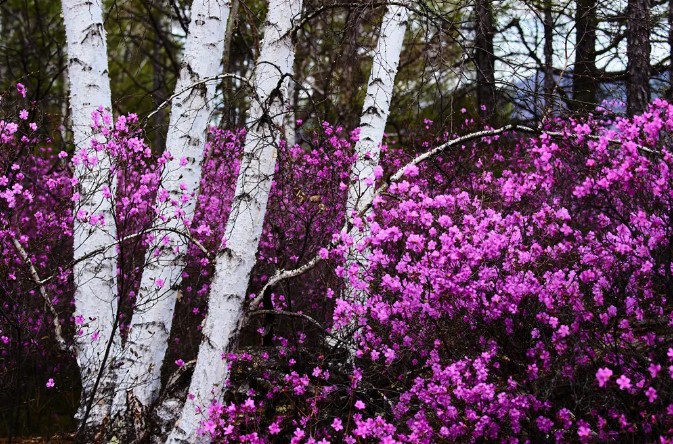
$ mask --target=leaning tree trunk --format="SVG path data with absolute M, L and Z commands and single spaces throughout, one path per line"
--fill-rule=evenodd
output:
M 474 54 L 476 66 L 477 90 L 477 100 L 480 114 L 488 124 L 493 124 L 493 119 L 495 115 L 496 99 L 495 72 L 495 60 L 493 40 L 495 31 L 494 30 L 492 4 L 491 0 L 476 0 L 475 8 L 476 26 Z
M 627 112 L 630 116 L 641 113 L 646 110 L 650 97 L 650 24 L 650 4 L 649 0 L 628 0 L 627 34 Z
M 130 402 L 142 410 L 133 412 L 133 422 L 143 421 L 147 408 L 158 396 L 161 385 L 161 368 L 168 345 L 178 289 L 184 265 L 184 255 L 188 242 L 175 232 L 187 231 L 194 215 L 195 197 L 201 176 L 201 166 L 205 141 L 215 90 L 215 82 L 194 84 L 219 73 L 229 13 L 230 2 L 225 0 L 195 0 L 193 4 L 180 75 L 176 87 L 177 96 L 173 99 L 166 148 L 173 157 L 165 164 L 157 205 L 158 216 L 153 228 L 157 230 L 156 243 L 149 248 L 124 353 L 124 357 L 117 381 L 119 389 L 113 408 L 115 416 L 123 415 L 126 405 Z M 170 248 L 162 248 L 166 235 L 170 241 Z M 192 197 L 184 203 L 180 200 L 182 196 Z M 169 199 L 161 199 L 162 194 Z
M 390 109 L 399 62 L 408 20 L 408 9 L 402 5 L 390 5 L 383 18 L 376 49 L 374 55 L 360 123 L 360 137 L 354 148 L 357 158 L 352 168 L 346 208 L 347 221 L 345 231 L 353 235 L 355 246 L 370 233 L 366 222 L 358 228 L 351 226 L 354 219 L 367 218 L 365 213 L 372 203 L 375 187 L 375 168 L 379 165 L 380 148 Z M 366 262 L 368 251 L 351 248 L 348 259 L 348 265 L 358 263 L 362 265 Z M 353 285 L 347 284 L 344 293 L 346 298 L 352 301 L 363 300 L 366 296 L 361 292 L 357 291 Z M 333 332 L 335 336 L 347 340 L 352 329 L 350 325 Z
M 228 375 L 228 363 L 224 357 L 234 346 L 242 318 L 246 293 L 261 234 L 276 161 L 276 143 L 281 130 L 287 94 L 287 77 L 292 74 L 294 55 L 291 30 L 293 18 L 299 15 L 302 7 L 302 0 L 270 0 L 263 42 L 254 77 L 255 92 L 248 118 L 249 129 L 246 139 L 231 212 L 225 230 L 226 248 L 218 256 L 208 304 L 208 312 L 203 330 L 203 336 L 189 390 L 189 394 L 178 421 L 168 439 L 168 443 L 192 443 L 200 440 L 209 441 L 208 437 L 197 437 L 197 429 L 202 416 L 195 411 L 198 406 L 208 406 L 212 400 L 221 398 Z
M 390 112 L 390 108 L 399 61 L 408 19 L 408 11 L 406 7 L 399 5 L 395 5 L 388 8 L 382 22 L 376 49 L 374 55 L 360 123 L 360 137 L 355 147 L 357 159 L 351 170 L 352 181 L 348 191 L 347 216 L 351 217 L 353 212 L 359 213 L 371 204 L 374 192 L 374 170 L 379 162 L 381 144 L 385 128 Z
M 78 183 L 76 190 L 80 197 L 76 202 L 73 223 L 74 251 L 75 319 L 79 329 L 75 338 L 77 359 L 82 379 L 82 397 L 78 417 L 82 425 L 92 429 L 101 424 L 109 410 L 105 398 L 109 396 L 108 363 L 119 351 L 120 343 L 116 332 L 117 318 L 116 248 L 103 248 L 112 244 L 117 240 L 110 195 L 114 196 L 114 175 L 111 171 L 109 157 L 103 152 L 92 148 L 92 141 L 102 141 L 101 136 L 92 134 L 92 113 L 101 107 L 106 112 L 111 112 L 111 98 L 106 43 L 101 1 L 62 0 L 62 8 L 67 40 L 68 70 L 71 115 L 76 155 L 81 161 L 75 163 L 74 178 Z M 102 222 L 91 224 L 91 216 L 102 217 Z M 110 127 L 111 120 L 104 124 Z M 104 191 L 106 184 L 110 189 Z
M 597 0 L 577 0 L 575 20 L 576 25 L 575 46 L 575 59 L 573 71 L 573 108 L 577 111 L 585 113 L 591 111 L 596 105 L 597 86 L 596 53 L 596 37 L 597 19 L 596 14 Z

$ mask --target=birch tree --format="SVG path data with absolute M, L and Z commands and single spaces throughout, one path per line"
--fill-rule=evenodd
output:
M 88 415 L 90 424 L 100 424 L 108 410 L 102 399 L 110 387 L 97 387 L 111 356 L 119 354 L 120 342 L 114 338 L 117 326 L 116 267 L 117 256 L 114 249 L 105 249 L 103 253 L 82 260 L 101 248 L 114 242 L 116 235 L 111 203 L 106 197 L 105 183 L 115 183 L 111 177 L 109 160 L 103 152 L 90 149 L 94 137 L 91 125 L 92 113 L 101 107 L 108 112 L 111 108 L 111 96 L 108 69 L 106 38 L 103 23 L 101 0 L 84 2 L 77 0 L 63 0 L 62 5 L 67 39 L 68 71 L 73 137 L 79 159 L 75 164 L 74 178 L 79 186 L 79 202 L 75 205 L 74 226 L 74 251 L 75 317 L 79 330 L 75 338 L 77 359 L 82 379 L 82 401 L 78 415 L 82 420 Z M 103 218 L 99 223 L 91 223 L 91 216 Z M 114 189 L 106 191 L 114 193 Z
M 231 2 L 223 0 L 193 1 L 191 18 L 179 79 L 176 85 L 176 95 L 173 99 L 166 148 L 172 156 L 165 166 L 159 195 L 169 196 L 169 202 L 157 202 L 159 212 L 154 229 L 165 230 L 171 246 L 163 249 L 160 243 L 166 239 L 162 234 L 148 250 L 139 293 L 132 319 L 120 376 L 117 382 L 120 387 L 114 409 L 115 414 L 122 414 L 128 395 L 145 408 L 155 400 L 160 390 L 161 367 L 168 345 L 179 284 L 184 264 L 185 242 L 176 233 L 187 228 L 194 215 L 195 199 L 191 198 L 182 205 L 181 196 L 192 196 L 198 192 L 205 139 L 215 91 L 215 82 L 202 82 L 218 74 Z
M 380 155 L 380 147 L 389 113 L 399 61 L 408 19 L 408 10 L 404 5 L 396 4 L 388 7 L 382 22 L 376 49 L 374 55 L 360 123 L 360 137 L 355 147 L 357 158 L 351 173 L 352 181 L 349 189 L 347 207 L 347 214 L 351 217 L 354 212 L 358 214 L 371 204 L 374 193 L 374 170 L 378 164 Z
M 360 125 L 360 137 L 355 147 L 356 159 L 351 172 L 351 182 L 348 189 L 347 208 L 348 221 L 344 230 L 355 237 L 355 245 L 369 233 L 366 223 L 359 231 L 350 227 L 353 221 L 365 216 L 363 212 L 371 205 L 374 195 L 375 185 L 375 170 L 378 165 L 380 156 L 380 148 L 389 114 L 399 62 L 408 20 L 408 9 L 402 4 L 388 6 L 382 21 L 367 88 Z M 349 264 L 366 261 L 367 251 L 361 252 L 353 248 L 350 253 Z M 357 299 L 357 290 L 348 287 L 346 291 L 346 298 Z M 343 336 L 344 332 L 339 332 L 337 336 Z
M 242 318 L 246 293 L 260 238 L 276 161 L 276 147 L 279 131 L 282 126 L 287 92 L 288 77 L 293 73 L 294 51 L 291 32 L 293 20 L 302 10 L 302 0 L 270 0 L 263 41 L 254 76 L 254 96 L 248 115 L 248 130 L 231 213 L 228 220 L 225 233 L 226 247 L 216 258 L 216 269 L 211 288 L 208 311 L 203 330 L 203 336 L 189 390 L 189 394 L 177 423 L 168 439 L 168 443 L 192 443 L 208 438 L 196 436 L 200 418 L 196 407 L 209 405 L 210 400 L 221 398 L 228 375 L 228 363 L 224 357 L 235 345 Z

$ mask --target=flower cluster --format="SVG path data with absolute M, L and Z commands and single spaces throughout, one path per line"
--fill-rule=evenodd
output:
M 553 121 L 542 135 L 501 134 L 456 145 L 428 162 L 407 164 L 417 153 L 392 145 L 382 147 L 381 165 L 373 172 L 379 187 L 370 212 L 346 223 L 346 200 L 357 135 L 325 123 L 299 145 L 279 144 L 277 165 L 258 254 L 249 289 L 250 300 L 261 300 L 262 317 L 250 312 L 236 353 L 222 357 L 232 366 L 225 398 L 202 407 L 201 432 L 221 442 L 376 443 L 673 441 L 673 306 L 670 299 L 673 283 L 673 105 L 657 100 L 645 114 L 629 119 L 598 115 L 584 121 Z M 160 188 L 172 155 L 153 153 L 143 139 L 136 115 L 119 116 L 116 121 L 102 111 L 94 113 L 93 126 L 100 138 L 70 154 L 56 149 L 23 109 L 16 119 L 0 120 L 0 239 L 1 261 L 0 376 L 17 375 L 20 366 L 33 365 L 41 373 L 40 389 L 54 395 L 67 387 L 68 378 L 49 341 L 54 323 L 31 272 L 47 278 L 44 288 L 68 335 L 89 321 L 81 316 L 71 317 L 73 217 L 97 230 L 112 222 L 118 238 L 121 331 L 125 330 L 148 258 L 160 265 L 163 251 L 183 253 L 185 265 L 168 359 L 171 370 L 185 371 L 196 353 L 216 252 L 222 248 L 246 133 L 212 128 L 205 149 L 199 193 L 170 193 Z M 74 179 L 67 161 L 82 172 L 108 161 L 109 166 L 95 188 L 110 203 L 111 215 L 88 206 L 92 196 Z M 258 294 L 276 270 L 300 268 L 317 255 L 324 260 L 308 272 Z M 161 230 L 175 223 L 200 245 Z M 417 143 L 423 151 L 450 138 L 446 133 L 441 139 Z M 195 205 L 194 217 L 186 218 L 185 205 Z M 159 290 L 173 284 L 159 279 L 154 284 Z M 400 181 L 389 181 L 398 169 L 404 172 Z M 16 242 L 28 253 L 28 264 Z M 179 158 L 180 169 L 190 162 Z
M 673 254 L 673 155 L 669 145 L 673 121 L 673 106 L 658 100 L 646 114 L 627 120 L 558 123 L 556 131 L 565 137 L 503 138 L 487 145 L 482 141 L 460 147 L 431 166 L 408 168 L 402 181 L 391 185 L 377 200 L 364 244 L 371 251 L 367 263 L 343 273 L 353 287 L 368 289 L 366 302 L 343 299 L 335 320 L 337 327 L 357 319 L 357 356 L 378 369 L 391 383 L 387 387 L 374 383 L 382 393 L 388 390 L 399 394 L 378 412 L 398 428 L 394 438 L 401 442 L 431 442 L 461 440 L 506 441 L 526 437 L 535 441 L 599 441 L 628 439 L 667 440 L 673 436 L 673 351 L 671 347 Z

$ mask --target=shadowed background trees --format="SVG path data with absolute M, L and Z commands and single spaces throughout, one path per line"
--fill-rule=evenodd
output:
M 606 97 L 624 99 L 629 113 L 641 111 L 653 93 L 660 96 L 670 89 L 671 13 L 667 2 L 638 0 L 608 3 L 602 0 L 559 1 L 555 0 L 463 0 L 455 2 L 434 0 L 412 2 L 414 16 L 405 43 L 392 115 L 388 122 L 391 131 L 402 136 L 411 119 L 425 118 L 445 122 L 462 118 L 461 108 L 488 121 L 522 116 L 542 119 L 552 107 L 557 112 L 589 112 Z M 364 99 L 363 85 L 370 69 L 376 31 L 382 16 L 381 1 L 351 2 L 332 0 L 314 0 L 305 4 L 305 18 L 298 28 L 293 99 L 296 117 L 308 122 L 326 120 L 354 128 L 358 121 L 357 105 Z M 189 2 L 182 0 L 113 0 L 105 2 L 111 79 L 116 88 L 113 99 L 115 111 L 136 110 L 140 116 L 146 115 L 170 96 L 179 70 L 179 57 L 189 20 Z M 2 90 L 7 90 L 14 81 L 23 81 L 29 88 L 30 97 L 47 110 L 42 116 L 45 131 L 58 128 L 68 119 L 65 83 L 64 32 L 58 4 L 33 0 L 8 0 L 0 4 L 0 24 L 4 37 L 0 46 Z M 266 12 L 266 3 L 258 0 L 234 0 L 222 60 L 223 71 L 248 76 L 258 52 L 260 31 Z M 215 123 L 225 128 L 243 125 L 247 98 L 244 86 L 234 78 L 219 81 Z M 153 115 L 146 127 L 155 148 L 161 151 L 169 109 L 165 108 Z

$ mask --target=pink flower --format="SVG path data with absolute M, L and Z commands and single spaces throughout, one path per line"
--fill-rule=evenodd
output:
M 650 403 L 653 403 L 657 398 L 658 397 L 656 389 L 652 388 L 654 387 L 649 387 L 645 392 L 645 394 L 647 397 Z
M 631 386 L 631 382 L 630 378 L 626 377 L 625 375 L 621 375 L 616 381 L 619 386 L 620 390 L 626 390 L 630 388 Z
M 185 363 L 184 362 L 182 359 L 177 359 L 175 362 L 175 364 L 179 367 L 183 367 Z
M 53 388 L 55 385 L 54 379 L 53 378 L 49 378 L 46 384 L 46 387 L 49 388 Z
M 343 430 L 343 427 L 342 422 L 340 418 L 335 418 L 332 423 L 331 426 L 335 431 L 339 431 Z
M 273 422 L 268 428 L 270 434 L 273 435 L 280 433 L 281 429 L 278 424 L 279 423 Z
M 22 109 L 19 113 L 19 118 L 22 120 L 27 120 L 28 118 L 28 111 L 24 109 Z
M 21 83 L 17 83 L 16 86 L 17 91 L 24 99 L 26 96 L 27 88 Z
M 578 428 L 578 436 L 581 438 L 587 438 L 591 435 L 591 431 L 589 427 L 583 425 Z
M 599 387 L 604 387 L 610 378 L 613 374 L 612 370 L 608 368 L 599 368 L 597 372 L 596 373 L 596 377 L 598 381 Z
M 354 405 L 357 409 L 361 410 L 365 408 L 365 403 L 363 401 L 359 400 L 357 401 L 356 401 Z

